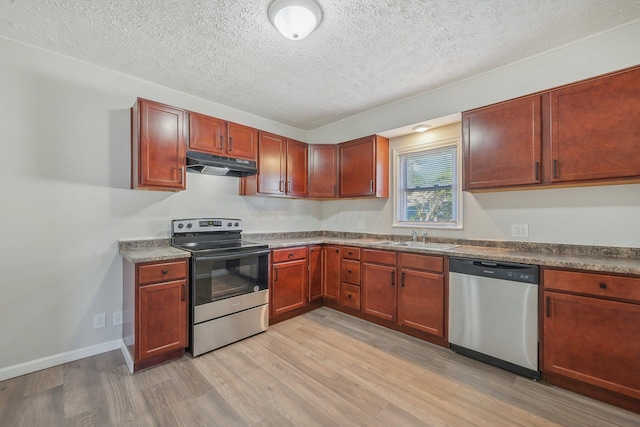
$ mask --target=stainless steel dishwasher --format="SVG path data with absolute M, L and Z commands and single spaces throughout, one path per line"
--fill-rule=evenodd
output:
M 449 294 L 449 340 L 453 351 L 466 355 L 534 379 L 541 379 L 538 367 L 538 266 L 524 264 L 506 263 L 474 259 L 452 258 L 450 259 Z

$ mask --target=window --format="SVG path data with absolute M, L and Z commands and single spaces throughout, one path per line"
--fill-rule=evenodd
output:
M 459 168 L 458 139 L 451 141 L 444 141 L 439 144 L 422 145 L 395 151 L 396 165 L 396 194 L 395 225 L 400 226 L 461 227 L 460 215 L 461 207 L 461 198 L 459 180 Z

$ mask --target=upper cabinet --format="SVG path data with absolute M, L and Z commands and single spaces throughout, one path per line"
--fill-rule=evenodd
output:
M 464 113 L 463 117 L 464 183 L 464 190 L 480 188 L 535 184 L 540 182 L 540 173 L 542 149 L 541 138 L 541 96 L 535 95 Z
M 132 163 L 131 188 L 136 189 L 177 191 L 185 189 L 185 174 L 186 160 L 185 156 L 186 126 L 186 120 L 187 114 L 185 110 L 170 106 L 138 98 L 131 111 Z
M 189 149 L 191 150 L 229 157 L 255 161 L 256 157 L 258 140 L 258 132 L 256 129 L 241 125 L 198 113 L 189 112 Z
M 640 178 L 640 67 L 635 67 L 533 95 L 466 112 L 462 116 L 463 140 L 464 190 L 494 190 L 514 188 L 531 188 L 637 182 Z
M 338 146 L 330 144 L 313 144 L 309 146 L 309 189 L 308 193 L 309 197 L 320 198 L 338 198 L 338 187 L 337 183 L 338 175 Z
M 277 135 L 264 132 L 260 132 L 258 146 L 258 174 L 254 176 L 244 177 L 241 181 L 240 191 L 241 195 L 254 195 L 258 194 L 265 195 L 299 197 L 306 197 L 308 190 L 307 172 L 308 168 L 308 148 L 307 144 Z
M 555 90 L 550 93 L 551 113 L 551 128 L 550 141 L 552 156 L 552 182 L 563 182 L 634 177 L 640 176 L 640 68 L 630 71 L 609 75 Z
M 374 135 L 339 144 L 338 148 L 339 170 L 339 196 L 343 198 L 356 197 L 377 197 L 384 198 L 388 197 L 389 163 L 389 139 Z

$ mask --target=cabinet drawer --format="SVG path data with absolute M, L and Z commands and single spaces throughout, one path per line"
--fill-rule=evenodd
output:
M 362 262 L 381 264 L 396 265 L 396 253 L 394 252 L 376 250 L 372 250 L 364 249 L 362 255 Z
M 138 282 L 140 285 L 167 281 L 186 278 L 187 272 L 187 260 L 179 260 L 181 261 L 176 261 L 138 265 Z
M 398 258 L 398 263 L 399 267 L 430 271 L 442 273 L 444 270 L 444 258 L 435 256 L 418 255 L 407 253 L 399 253 Z
M 342 284 L 341 289 L 340 304 L 346 307 L 349 307 L 360 311 L 360 288 L 361 287 L 347 284 Z
M 360 248 L 350 247 L 343 247 L 342 250 L 342 259 L 360 260 L 361 254 L 361 250 Z
M 307 255 L 307 247 L 299 247 L 295 248 L 291 248 L 272 250 L 272 263 L 276 263 L 281 262 L 297 260 L 302 259 L 306 259 Z
M 344 282 L 355 285 L 360 285 L 360 262 L 351 260 L 342 260 L 341 265 L 341 278 L 342 282 Z
M 545 290 L 554 290 L 572 292 L 595 296 L 627 300 L 636 302 L 640 302 L 640 279 L 636 278 L 599 274 L 556 270 L 544 270 L 544 286 Z

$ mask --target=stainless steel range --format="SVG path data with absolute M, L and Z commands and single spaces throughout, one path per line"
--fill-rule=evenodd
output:
M 269 250 L 266 244 L 251 242 L 241 239 L 242 221 L 238 219 L 220 218 L 195 218 L 172 221 L 172 246 L 191 252 L 190 271 L 190 342 L 188 350 L 194 357 L 264 331 L 268 329 L 268 262 Z

